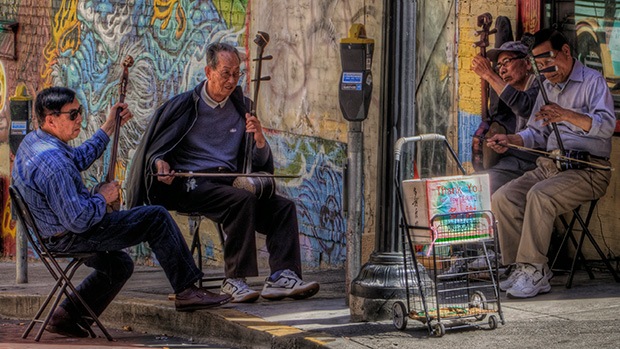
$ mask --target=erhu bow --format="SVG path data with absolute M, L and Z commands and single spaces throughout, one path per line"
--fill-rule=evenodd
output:
M 111 152 L 107 175 L 106 176 L 105 183 L 109 183 L 114 181 L 116 176 L 116 167 L 118 151 L 119 136 L 121 125 L 121 115 L 122 109 L 118 108 L 116 112 L 114 134 L 111 148 Z M 129 72 L 128 68 L 134 65 L 134 60 L 132 56 L 128 55 L 123 62 L 123 70 L 120 81 L 119 90 L 119 102 L 124 103 L 127 88 Z M 121 201 L 120 198 L 108 205 L 108 210 L 118 211 L 120 208 Z
M 603 165 L 590 161 L 589 154 L 582 152 L 562 152 L 558 149 L 550 152 L 526 147 L 508 143 L 509 144 L 501 144 L 505 147 L 546 157 L 556 161 L 556 165 L 560 170 L 573 169 L 588 167 L 604 170 L 615 170 L 610 166 Z M 472 137 L 480 139 L 481 142 L 487 140 L 487 138 L 483 136 L 475 135 Z
M 252 172 L 253 145 L 254 141 L 254 133 L 247 132 L 245 136 L 245 142 L 243 172 L 246 176 L 239 176 L 233 181 L 233 186 L 247 190 L 255 194 L 259 199 L 264 198 L 269 198 L 275 194 L 275 181 L 272 175 L 265 172 L 257 172 L 263 176 L 249 176 Z M 266 81 L 270 80 L 270 76 L 261 76 L 262 64 L 263 60 L 271 60 L 272 56 L 263 56 L 264 49 L 269 42 L 269 33 L 259 31 L 254 40 L 258 47 L 256 58 L 252 61 L 256 62 L 254 78 L 252 81 L 254 84 L 253 98 L 251 102 L 250 114 L 256 117 L 256 107 L 258 99 L 258 95 L 261 81 Z

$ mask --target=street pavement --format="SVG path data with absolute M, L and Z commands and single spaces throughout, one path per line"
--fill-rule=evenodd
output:
M 162 338 L 178 338 L 183 343 L 178 347 L 231 348 L 415 348 L 488 348 L 620 348 L 620 283 L 616 283 L 609 273 L 595 272 L 596 279 L 590 280 L 584 271 L 577 272 L 572 289 L 564 288 L 566 275 L 557 275 L 551 280 L 552 292 L 526 300 L 512 300 L 502 295 L 501 302 L 505 324 L 491 331 L 484 320 L 480 329 L 474 328 L 449 330 L 440 338 L 429 335 L 426 326 L 420 322 L 409 319 L 407 328 L 403 331 L 396 330 L 391 319 L 374 322 L 351 322 L 349 309 L 345 300 L 345 270 L 309 271 L 304 273 L 304 279 L 320 281 L 322 290 L 310 299 L 298 301 L 286 300 L 273 302 L 261 299 L 253 304 L 228 304 L 218 308 L 188 313 L 177 313 L 167 295 L 172 291 L 160 267 L 137 266 L 133 276 L 101 318 L 117 341 L 110 343 L 104 338 L 68 339 L 45 332 L 40 345 L 33 342 L 34 332 L 27 340 L 17 336 L 37 310 L 53 281 L 40 262 L 28 264 L 29 283 L 15 284 L 15 264 L 11 262 L 0 262 L 0 318 L 23 320 L 17 323 L 12 320 L 0 326 L 0 348 L 53 348 L 64 347 L 70 343 L 80 348 L 129 347 L 145 347 L 175 348 L 174 343 L 162 342 Z M 260 289 L 265 276 L 249 279 L 249 284 L 256 289 Z M 75 277 L 77 283 L 89 270 L 83 266 Z

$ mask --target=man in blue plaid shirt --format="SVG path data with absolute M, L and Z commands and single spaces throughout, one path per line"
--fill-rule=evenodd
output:
M 93 136 L 78 147 L 72 147 L 68 143 L 80 134 L 83 109 L 72 90 L 62 87 L 52 87 L 39 92 L 34 106 L 39 128 L 25 136 L 16 154 L 12 175 L 13 185 L 24 198 L 50 251 L 75 252 L 98 252 L 96 256 L 84 263 L 95 270 L 77 287 L 78 292 L 97 315 L 101 314 L 116 296 L 133 272 L 133 260 L 123 249 L 147 241 L 165 273 L 176 295 L 175 307 L 179 311 L 191 311 L 220 305 L 230 301 L 231 296 L 215 294 L 193 285 L 204 276 L 194 263 L 192 256 L 178 227 L 166 209 L 160 206 L 143 206 L 124 211 L 106 212 L 106 206 L 119 198 L 119 185 L 116 181 L 102 184 L 96 193 L 90 192 L 84 185 L 80 172 L 89 168 L 103 153 L 115 129 L 115 117 L 120 107 L 121 126 L 133 117 L 125 103 L 118 103 L 112 107 L 106 120 Z M 72 302 L 65 300 L 57 309 L 46 328 L 48 331 L 74 337 L 86 337 L 89 333 L 77 323 L 84 310 L 75 308 Z

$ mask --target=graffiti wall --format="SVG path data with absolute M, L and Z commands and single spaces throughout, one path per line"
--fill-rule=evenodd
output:
M 346 160 L 346 125 L 338 109 L 336 83 L 326 88 L 319 83 L 317 72 L 336 82 L 340 70 L 337 40 L 347 35 L 348 28 L 353 21 L 373 18 L 378 31 L 379 23 L 371 1 L 301 1 L 308 11 L 303 13 L 286 2 L 265 2 L 246 0 L 193 1 L 175 0 L 104 1 L 100 0 L 0 0 L 0 19 L 19 22 L 16 60 L 1 58 L 0 63 L 0 142 L 6 146 L 10 112 L 8 98 L 14 94 L 19 84 L 23 84 L 28 95 L 35 96 L 37 91 L 48 86 L 66 86 L 75 90 L 85 110 L 81 134 L 73 143 L 80 144 L 99 128 L 110 108 L 118 99 L 118 87 L 125 57 L 131 55 L 136 63 L 129 69 L 129 82 L 125 99 L 134 113 L 134 119 L 124 127 L 120 134 L 118 178 L 122 182 L 135 149 L 154 110 L 170 97 L 192 88 L 204 79 L 205 48 L 209 43 L 219 41 L 236 45 L 244 59 L 242 66 L 247 72 L 240 82 L 249 96 L 251 90 L 253 38 L 257 30 L 270 31 L 274 44 L 265 50 L 275 58 L 262 69 L 273 76 L 260 100 L 259 111 L 277 162 L 276 167 L 301 177 L 279 185 L 279 192 L 296 200 L 302 236 L 304 264 L 314 267 L 338 267 L 344 263 L 346 223 L 342 215 L 342 193 L 344 164 Z M 2 255 L 14 256 L 15 227 L 10 218 L 8 200 L 3 194 Z M 110 150 L 83 175 L 87 185 L 94 185 L 106 175 Z M 3 157 L 0 172 L 5 194 L 10 176 L 10 150 L 2 146 Z M 150 260 L 150 252 L 146 246 L 138 246 L 133 252 L 137 259 Z M 204 245 L 205 252 L 213 254 L 213 242 Z M 278 26 L 286 22 L 290 28 Z

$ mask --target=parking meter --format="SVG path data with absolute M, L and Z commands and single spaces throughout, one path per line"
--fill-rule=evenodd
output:
M 339 99 L 341 110 L 345 119 L 349 121 L 362 121 L 366 119 L 371 98 L 372 86 L 372 77 L 371 70 L 374 47 L 374 39 L 367 38 L 365 28 L 363 24 L 355 23 L 349 28 L 349 37 L 341 39 L 340 49 L 342 69 L 339 92 Z
M 25 85 L 21 84 L 16 87 L 15 95 L 9 98 L 10 107 L 11 123 L 9 137 L 9 144 L 11 153 L 15 154 L 21 142 L 27 133 L 31 130 L 30 123 L 32 112 L 32 97 L 28 95 Z

